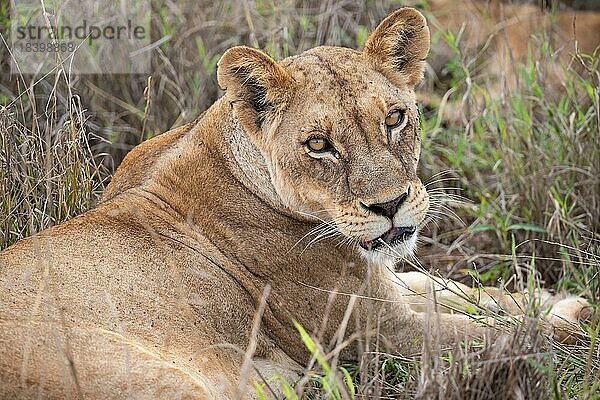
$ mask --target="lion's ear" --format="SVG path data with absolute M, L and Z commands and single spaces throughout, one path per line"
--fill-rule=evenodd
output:
M 231 98 L 237 114 L 245 129 L 259 130 L 265 122 L 274 116 L 285 104 L 290 92 L 290 86 L 292 79 L 288 72 L 274 60 L 260 50 L 244 46 L 237 46 L 226 51 L 218 62 L 217 78 L 220 86 Z
M 423 77 L 425 62 L 430 46 L 430 35 L 426 20 L 422 14 L 415 8 L 400 8 L 386 17 L 371 34 L 366 42 L 363 54 L 372 60 L 374 67 L 395 83 L 400 85 L 407 84 L 414 87 Z

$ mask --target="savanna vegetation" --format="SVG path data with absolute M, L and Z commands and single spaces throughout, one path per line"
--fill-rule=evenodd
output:
M 583 296 L 596 306 L 600 300 L 600 50 L 584 52 L 570 41 L 556 42 L 547 28 L 530 32 L 525 38 L 526 54 L 510 61 L 511 70 L 492 68 L 503 25 L 482 9 L 482 19 L 497 26 L 482 43 L 468 38 L 471 19 L 446 27 L 433 2 L 415 1 L 429 17 L 433 43 L 429 70 L 419 96 L 422 101 L 422 139 L 421 178 L 428 183 L 432 199 L 431 219 L 416 259 L 397 267 L 403 269 L 419 268 L 470 284 L 500 286 L 513 290 L 542 286 Z M 297 0 L 181 1 L 153 1 L 152 26 L 152 75 L 70 75 L 59 66 L 51 75 L 10 75 L 10 20 L 8 2 L 0 2 L 0 249 L 93 207 L 123 156 L 136 144 L 195 118 L 220 95 L 215 75 L 217 61 L 227 48 L 240 44 L 258 47 L 278 59 L 324 44 L 361 48 L 369 31 L 390 11 L 409 1 L 371 0 L 362 2 Z M 598 319 L 585 326 L 589 339 L 568 348 L 545 340 L 533 318 L 512 328 L 513 334 L 480 348 L 441 349 L 427 346 L 421 355 L 409 358 L 394 357 L 372 348 L 358 365 L 344 365 L 314 333 L 297 328 L 315 357 L 305 378 L 295 383 L 272 378 L 268 384 L 282 386 L 288 398 L 405 398 L 476 399 L 509 398 L 600 399 L 600 356 Z M 570 6 L 592 9 L 595 2 L 575 1 L 569 4 L 542 2 L 540 9 L 556 13 Z M 534 303 L 528 312 L 532 317 L 538 313 Z M 268 385 L 256 389 L 268 393 Z

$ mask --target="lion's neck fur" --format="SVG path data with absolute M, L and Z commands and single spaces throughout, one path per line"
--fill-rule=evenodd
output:
M 257 196 L 275 208 L 287 211 L 278 194 L 270 178 L 266 157 L 252 142 L 238 122 L 232 117 L 230 121 L 231 127 L 224 132 L 227 146 L 231 156 L 228 167 L 234 176 L 247 187 Z
M 318 264 L 320 268 L 326 268 L 328 263 L 339 265 L 343 260 L 356 261 L 356 256 L 347 249 L 337 247 L 333 251 L 331 243 L 321 243 L 304 250 L 311 237 L 303 238 L 316 224 L 303 219 L 284 206 L 271 181 L 266 159 L 257 147 L 253 145 L 233 116 L 223 120 L 222 115 L 231 115 L 230 111 L 221 109 L 231 107 L 226 99 L 221 99 L 210 108 L 203 118 L 178 144 L 179 151 L 168 153 L 168 160 L 161 160 L 161 169 L 155 172 L 148 189 L 163 199 L 187 220 L 197 225 L 204 235 L 228 255 L 245 263 L 244 257 L 252 255 L 253 261 L 248 260 L 247 267 L 252 268 L 260 264 L 261 271 L 253 271 L 260 275 L 267 274 L 292 260 Z M 320 245 L 329 247 L 326 252 Z M 252 244 L 252 252 L 246 247 Z
M 367 280 L 365 266 L 355 252 L 325 240 L 307 247 L 313 236 L 305 236 L 317 225 L 294 216 L 283 207 L 269 178 L 267 163 L 261 153 L 250 143 L 233 118 L 225 120 L 219 116 L 230 114 L 218 108 L 230 105 L 220 100 L 206 114 L 174 147 L 178 151 L 170 151 L 144 189 L 160 198 L 180 215 L 179 225 L 186 232 L 177 232 L 177 243 L 182 243 L 182 233 L 194 240 L 208 240 L 221 254 L 206 253 L 227 275 L 234 278 L 244 290 L 258 301 L 265 286 L 269 285 L 272 289 L 268 302 L 272 315 L 264 317 L 265 324 L 271 329 L 279 329 L 281 322 L 288 319 L 290 314 L 299 321 L 310 324 L 316 313 L 325 313 L 324 308 L 328 302 L 328 291 L 337 286 L 343 293 L 358 290 Z M 296 361 L 301 360 L 303 352 L 294 338 L 286 338 L 291 341 L 281 347 L 295 349 L 289 355 Z M 347 299 L 339 297 L 335 306 L 341 309 L 335 316 L 342 316 Z M 322 289 L 307 290 L 306 285 L 317 286 Z M 203 246 L 195 246 L 196 250 L 203 254 Z M 205 258 L 196 257 L 201 264 Z M 332 327 L 337 327 L 337 320 L 332 323 Z M 200 232 L 201 237 L 193 238 Z

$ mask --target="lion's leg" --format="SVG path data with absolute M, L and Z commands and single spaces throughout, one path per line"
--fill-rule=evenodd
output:
M 472 289 L 461 283 L 453 281 L 448 279 L 433 277 L 423 273 L 412 271 L 413 272 L 399 273 L 397 275 L 407 304 L 415 311 L 419 312 L 432 311 L 445 313 L 449 313 L 455 311 L 465 311 L 467 304 L 473 293 Z
M 519 315 L 524 313 L 527 307 L 530 296 L 526 293 L 510 293 L 494 287 L 483 287 L 473 288 L 452 280 L 434 276 L 419 272 L 398 273 L 397 275 L 401 282 L 406 285 L 405 294 L 411 307 L 416 311 L 423 311 L 431 309 L 431 303 L 435 306 L 434 311 L 447 313 L 456 312 L 463 312 L 478 313 L 486 310 L 505 313 L 511 315 Z M 543 307 L 548 308 L 552 303 L 553 297 L 545 290 L 536 291 L 537 299 Z
M 397 303 L 381 304 L 382 309 L 378 310 L 377 314 L 381 316 L 377 322 L 376 333 L 375 337 L 379 340 L 385 338 L 384 346 L 403 355 L 421 354 L 425 345 L 444 348 L 452 348 L 462 342 L 480 341 L 495 335 L 501 331 L 492 328 L 495 322 L 493 318 L 482 316 L 472 316 L 460 314 L 429 312 L 418 312 L 411 309 L 406 305 Z
M 589 319 L 592 313 L 591 307 L 585 299 L 578 297 L 572 297 L 562 298 L 558 296 L 553 296 L 546 290 L 536 291 L 534 299 L 529 293 L 521 292 L 511 293 L 492 287 L 472 288 L 458 282 L 413 271 L 405 273 L 398 273 L 397 276 L 405 287 L 403 292 L 411 309 L 418 312 L 433 311 L 440 313 L 479 313 L 487 310 L 498 313 L 504 313 L 515 316 L 523 315 L 531 305 L 535 304 L 548 313 L 545 319 L 553 329 L 555 338 L 560 341 L 567 342 L 572 341 L 575 336 L 581 336 L 582 332 L 579 326 L 579 321 Z

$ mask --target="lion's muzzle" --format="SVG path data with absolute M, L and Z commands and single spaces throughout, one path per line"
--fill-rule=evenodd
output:
M 364 240 L 360 241 L 360 245 L 363 249 L 368 250 L 374 250 L 382 246 L 387 245 L 391 247 L 395 245 L 405 241 L 414 235 L 416 231 L 416 226 L 409 226 L 407 227 L 393 227 L 386 232 L 382 235 L 374 239 L 370 240 Z

